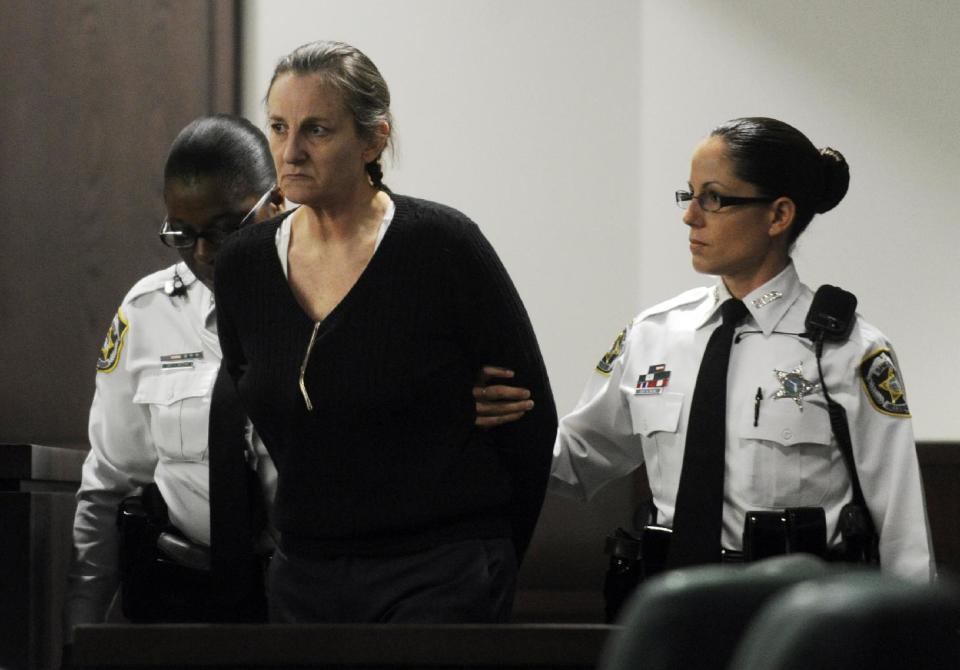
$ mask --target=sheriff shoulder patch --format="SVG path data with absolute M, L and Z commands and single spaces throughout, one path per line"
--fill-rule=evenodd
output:
M 119 308 L 117 313 L 112 321 L 100 351 L 100 355 L 96 365 L 98 372 L 108 373 L 113 371 L 119 362 L 122 349 L 128 329 L 128 323 Z
M 860 366 L 861 378 L 864 390 L 875 409 L 885 414 L 898 417 L 911 417 L 910 412 L 906 401 L 904 388 L 890 352 L 885 349 L 881 349 L 865 357 Z
M 613 365 L 616 360 L 622 353 L 622 348 L 626 335 L 626 327 L 618 335 L 610 349 L 600 360 L 596 366 L 596 370 L 603 374 L 608 374 L 611 372 Z

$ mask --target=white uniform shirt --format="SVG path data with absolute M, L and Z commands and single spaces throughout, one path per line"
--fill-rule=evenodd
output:
M 170 521 L 192 541 L 210 545 L 209 482 L 207 439 L 211 395 L 222 357 L 217 333 L 213 295 L 182 262 L 141 279 L 126 295 L 111 325 L 97 365 L 96 390 L 89 417 L 90 450 L 83 467 L 74 526 L 75 554 L 71 569 L 65 616 L 68 633 L 76 623 L 101 622 L 118 586 L 116 517 L 119 501 L 155 481 L 169 509 Z M 276 472 L 259 439 L 253 437 L 260 476 L 268 500 L 272 500 Z M 186 294 L 172 297 L 163 290 L 177 272 L 186 288 Z
M 745 512 L 803 506 L 824 507 L 830 545 L 840 541 L 836 531 L 840 510 L 852 497 L 851 484 L 831 428 L 825 399 L 819 385 L 815 347 L 809 339 L 783 333 L 801 333 L 814 294 L 800 282 L 791 262 L 783 272 L 744 298 L 750 314 L 738 328 L 731 351 L 727 382 L 726 456 L 722 543 L 726 548 L 741 549 Z M 716 287 L 694 289 L 639 314 L 597 367 L 574 411 L 561 420 L 555 445 L 550 490 L 586 500 L 607 483 L 645 463 L 659 523 L 672 525 L 683 458 L 689 409 L 701 359 L 710 335 L 720 323 L 719 305 L 730 296 L 721 281 Z M 891 345 L 881 333 L 858 316 L 848 341 L 825 344 L 822 361 L 828 394 L 847 411 L 855 460 L 865 498 L 880 533 L 881 566 L 904 577 L 927 581 L 936 573 L 911 422 Z M 762 397 L 755 425 L 758 388 Z

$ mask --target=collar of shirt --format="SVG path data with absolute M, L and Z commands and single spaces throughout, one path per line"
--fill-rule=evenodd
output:
M 216 305 L 213 292 L 205 287 L 207 296 L 200 308 L 204 310 L 203 315 L 203 321 L 205 330 L 217 335 Z
M 189 301 L 190 309 L 195 310 L 195 314 L 199 317 L 198 321 L 204 325 L 201 335 L 207 345 L 211 347 L 214 351 L 219 352 L 219 340 L 217 334 L 216 309 L 213 292 L 200 282 L 185 264 L 182 262 L 177 264 L 176 270 L 187 289 L 186 297 Z
M 800 296 L 802 286 L 793 263 L 789 261 L 786 267 L 776 276 L 744 297 L 744 302 L 761 331 L 768 336 L 775 330 L 791 307 Z
M 770 335 L 799 296 L 801 291 L 801 284 L 793 263 L 789 261 L 786 267 L 777 275 L 764 284 L 749 293 L 743 299 L 750 315 L 764 335 Z M 695 321 L 697 330 L 719 318 L 718 314 L 720 305 L 732 296 L 720 278 L 697 311 L 699 312 Z
M 275 243 L 283 272 L 285 277 L 289 278 L 288 258 L 292 224 L 292 216 L 286 216 L 278 227 L 275 236 Z M 396 209 L 395 204 L 392 199 L 390 199 L 381 222 L 375 242 L 374 247 L 374 254 L 377 251 L 394 217 Z M 293 210 L 288 209 L 289 213 L 292 214 Z
M 175 273 L 180 276 L 182 283 L 188 288 L 199 281 L 186 264 L 186 263 L 182 261 L 175 264 Z

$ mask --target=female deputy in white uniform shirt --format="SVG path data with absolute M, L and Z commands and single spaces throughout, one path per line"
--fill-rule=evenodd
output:
M 576 408 L 559 423 L 550 486 L 553 491 L 586 499 L 610 481 L 645 463 L 656 512 L 656 524 L 672 530 L 667 568 L 718 561 L 743 549 L 745 519 L 754 521 L 766 511 L 823 509 L 827 554 L 841 545 L 840 512 L 853 497 L 852 484 L 827 412 L 827 395 L 847 411 L 853 458 L 868 512 L 878 535 L 881 568 L 914 580 L 931 580 L 935 569 L 909 410 L 895 354 L 885 335 L 856 315 L 848 337 L 824 343 L 821 364 L 826 396 L 818 373 L 817 346 L 804 332 L 814 293 L 800 282 L 789 252 L 814 215 L 834 208 L 846 193 L 850 174 L 844 157 L 832 149 L 819 150 L 796 128 L 769 118 L 742 118 L 723 123 L 695 149 L 687 189 L 676 194 L 688 235 L 694 269 L 720 278 L 714 286 L 691 290 L 638 314 L 597 366 Z M 708 342 L 722 322 L 722 304 L 732 298 L 743 302 L 725 346 L 704 357 Z M 708 385 L 708 362 L 728 353 L 727 377 Z M 721 453 L 712 481 L 699 452 Z M 713 432 L 701 418 L 711 411 L 719 412 Z M 691 406 L 713 407 L 691 420 Z M 699 495 L 713 486 L 717 503 Z M 712 442 L 713 450 L 697 447 Z
M 119 584 L 117 517 L 121 500 L 147 489 L 157 492 L 149 498 L 164 510 L 177 538 L 204 549 L 210 545 L 208 430 L 211 399 L 221 360 L 212 287 L 215 257 L 221 241 L 244 221 L 276 215 L 283 198 L 271 190 L 277 178 L 264 135 L 247 120 L 222 115 L 197 119 L 183 129 L 173 143 L 165 166 L 164 193 L 167 214 L 160 232 L 161 240 L 178 250 L 183 261 L 142 278 L 129 290 L 113 319 L 97 363 L 96 390 L 89 417 L 90 451 L 84 464 L 74 527 L 74 552 L 65 611 L 66 632 L 69 637 L 75 624 L 103 622 Z M 169 600 L 136 605 L 149 610 L 146 619 L 173 621 L 201 621 L 212 617 L 207 604 L 208 578 L 186 569 L 181 583 L 164 586 Z M 272 489 L 272 466 L 262 447 L 260 472 L 267 490 Z

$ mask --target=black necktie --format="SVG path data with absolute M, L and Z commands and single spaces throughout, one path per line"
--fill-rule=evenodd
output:
M 726 380 L 732 340 L 736 325 L 749 313 L 741 300 L 728 299 L 721 305 L 722 325 L 715 329 L 708 342 L 701 363 L 691 404 L 684 455 L 677 496 L 668 566 L 674 568 L 720 561 L 726 433 Z
M 210 479 L 211 563 L 213 590 L 210 619 L 216 621 L 261 621 L 266 617 L 262 573 L 254 548 L 257 535 L 263 525 L 260 487 L 256 475 L 245 463 L 246 437 L 246 417 L 233 381 L 228 374 L 225 366 L 221 366 L 212 393 L 208 438 Z

